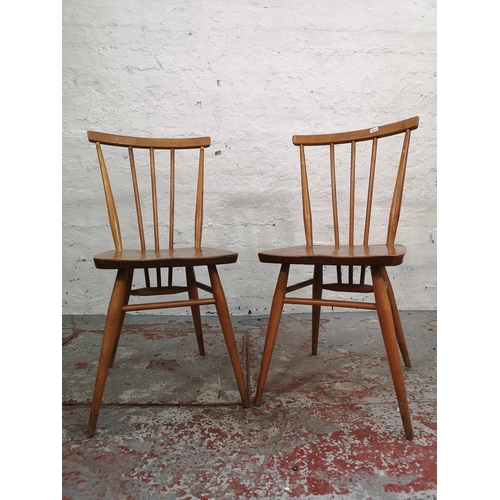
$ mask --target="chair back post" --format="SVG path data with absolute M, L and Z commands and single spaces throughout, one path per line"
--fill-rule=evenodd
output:
M 96 147 L 100 169 L 102 179 L 103 183 L 108 214 L 114 244 L 117 251 L 123 250 L 122 245 L 122 241 L 119 220 L 113 195 L 111 186 L 108 175 L 107 170 L 100 143 L 96 141 Z
M 175 192 L 175 150 L 173 147 L 170 151 L 170 196 L 169 219 L 169 250 L 172 251 L 174 246 L 174 214 Z
M 155 251 L 159 251 L 160 249 L 159 233 L 158 212 L 157 188 L 156 177 L 155 159 L 154 152 L 154 148 L 149 148 L 150 154 L 150 167 L 151 179 L 152 201 L 153 221 L 154 237 Z
M 303 214 L 304 226 L 306 242 L 306 247 L 312 247 L 313 243 L 312 218 L 310 200 L 305 157 L 304 145 L 300 143 L 300 153 L 301 175 L 302 198 Z
M 335 162 L 335 157 L 334 144 L 330 142 L 330 170 L 331 182 L 332 204 L 333 221 L 334 239 L 335 245 L 337 248 L 340 244 L 339 230 L 338 215 L 338 211 L 337 194 L 336 185 Z
M 195 216 L 194 239 L 194 244 L 196 251 L 201 249 L 202 234 L 203 222 L 203 209 L 204 187 L 204 147 L 200 147 L 199 162 L 198 175 L 197 192 L 196 201 Z
M 373 196 L 375 176 L 375 170 L 377 150 L 378 138 L 374 137 L 372 141 L 372 152 L 371 157 L 368 190 L 366 207 L 365 222 L 365 226 L 363 242 L 365 246 L 369 244 L 369 237 L 371 218 L 371 213 L 373 200 Z
M 144 233 L 144 227 L 142 215 L 141 204 L 136 171 L 134 155 L 132 146 L 128 146 L 129 159 L 130 163 L 133 186 L 138 228 L 140 240 L 141 250 L 144 251 L 146 250 L 145 238 Z
M 356 141 L 353 140 L 351 143 L 351 150 L 350 173 L 350 191 L 349 220 L 349 245 L 354 245 L 354 226 L 355 204 L 355 177 L 356 155 Z
M 405 176 L 408 154 L 411 130 L 406 129 L 401 155 L 394 191 L 390 212 L 387 236 L 387 245 L 394 245 L 401 209 L 403 191 Z

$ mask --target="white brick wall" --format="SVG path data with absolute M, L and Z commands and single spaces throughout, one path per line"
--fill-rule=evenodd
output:
M 226 247 L 239 252 L 239 262 L 220 270 L 232 314 L 267 314 L 279 266 L 258 263 L 257 250 L 304 242 L 300 206 L 298 150 L 291 142 L 292 134 L 325 133 L 382 124 L 416 115 L 420 116 L 420 128 L 413 134 L 398 242 L 408 246 L 404 265 L 391 270 L 400 309 L 436 309 L 436 2 L 423 0 L 411 1 L 367 0 L 302 2 L 293 0 L 253 1 L 65 0 L 63 7 L 63 314 L 105 313 L 115 273 L 94 269 L 92 255 L 112 247 L 95 149 L 86 139 L 86 130 L 153 137 L 211 135 L 213 145 L 207 150 L 204 245 Z M 315 227 L 329 206 L 321 197 Z

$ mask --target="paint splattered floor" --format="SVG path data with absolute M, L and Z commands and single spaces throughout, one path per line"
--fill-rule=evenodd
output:
M 415 434 L 413 442 L 405 440 L 376 314 L 371 312 L 323 313 L 317 357 L 310 354 L 310 314 L 287 314 L 283 316 L 261 407 L 243 409 L 216 316 L 203 316 L 206 356 L 199 356 L 190 317 L 181 316 L 127 315 L 114 367 L 110 370 L 95 437 L 88 439 L 85 434 L 104 321 L 102 316 L 63 317 L 63 499 L 289 499 L 436 499 L 437 473 L 436 412 L 436 312 L 424 311 L 402 312 L 402 321 L 413 365 L 404 372 Z M 239 349 L 250 392 L 254 396 L 267 322 L 266 317 L 232 317 Z

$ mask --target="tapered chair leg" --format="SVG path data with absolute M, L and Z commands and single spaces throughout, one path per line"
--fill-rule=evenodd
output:
M 319 332 L 320 318 L 321 310 L 321 306 L 312 306 L 312 355 L 317 355 L 318 340 Z M 314 265 L 314 281 L 312 289 L 312 298 L 314 299 L 321 300 L 322 296 L 323 274 L 323 265 Z
M 396 302 L 392 286 L 385 267 L 381 267 L 382 275 L 384 279 L 387 284 L 387 292 L 391 308 L 395 328 L 396 336 L 401 354 L 403 358 L 404 363 L 406 367 L 412 367 L 411 362 L 402 326 L 399 313 Z
M 200 307 L 196 305 L 192 305 L 191 309 L 195 331 L 197 339 L 199 354 L 203 356 L 205 354 L 203 338 L 202 326 L 200 310 Z M 194 269 L 191 265 L 186 268 L 186 278 L 188 290 L 188 294 L 190 299 L 199 299 L 197 287 L 193 283 L 196 281 Z
M 414 437 L 404 381 L 393 317 L 385 281 L 381 267 L 374 265 L 371 269 L 376 306 L 391 373 L 395 389 L 405 434 L 406 439 L 410 440 Z
M 254 406 L 260 406 L 270 364 L 283 308 L 289 271 L 289 264 L 282 264 L 279 275 L 271 307 L 269 320 L 264 348 L 262 358 Z
M 119 269 L 117 274 L 108 309 L 103 336 L 92 403 L 87 429 L 87 438 L 94 435 L 110 363 L 117 336 L 119 335 L 119 329 L 123 321 L 123 312 L 122 308 L 128 298 L 130 291 L 127 285 L 131 280 L 129 270 Z
M 243 373 L 239 357 L 233 329 L 225 296 L 216 266 L 209 264 L 208 269 L 217 312 L 230 358 L 243 405 L 246 409 L 250 406 L 249 396 L 246 387 Z
M 126 313 L 122 310 L 121 314 L 118 327 L 118 333 L 117 333 L 109 366 L 111 367 L 113 366 L 117 350 Z M 125 293 L 123 305 L 127 305 L 129 300 L 134 270 L 130 269 L 131 270 L 127 270 Z

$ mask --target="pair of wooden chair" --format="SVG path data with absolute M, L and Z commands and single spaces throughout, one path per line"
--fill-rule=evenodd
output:
M 399 122 L 363 130 L 331 134 L 293 136 L 293 143 L 299 146 L 305 245 L 259 252 L 260 262 L 281 264 L 272 304 L 254 405 L 260 406 L 284 304 L 312 305 L 312 355 L 317 353 L 321 306 L 369 309 L 377 311 L 401 415 L 406 439 L 414 439 L 399 353 L 408 368 L 411 364 L 391 284 L 385 266 L 396 266 L 403 262 L 406 247 L 394 243 L 399 219 L 411 131 L 418 127 L 418 116 Z M 154 139 L 120 136 L 88 131 L 88 140 L 96 145 L 115 250 L 94 256 L 96 268 L 117 270 L 106 319 L 87 431 L 89 437 L 94 435 L 109 367 L 113 364 L 125 315 L 129 311 L 149 310 L 163 308 L 190 307 L 200 355 L 205 355 L 200 310 L 201 305 L 215 305 L 233 369 L 243 406 L 249 408 L 250 402 L 238 353 L 227 303 L 216 266 L 237 262 L 236 252 L 202 246 L 204 177 L 204 154 L 211 142 L 209 137 L 182 139 Z M 103 146 L 123 148 L 128 150 L 140 250 L 123 247 L 118 213 L 104 156 Z M 319 245 L 314 243 L 311 205 L 305 150 L 319 147 L 325 149 L 331 185 L 333 244 Z M 174 245 L 174 217 L 176 157 L 187 150 L 197 150 L 198 176 L 196 186 L 194 218 L 194 246 L 179 248 Z M 169 180 L 168 247 L 160 245 L 160 223 L 165 214 L 159 207 L 156 160 L 159 155 L 158 150 L 169 150 Z M 149 155 L 149 180 L 151 193 L 147 204 L 151 203 L 153 248 L 146 247 L 146 234 L 150 226 L 144 223 L 140 184 L 134 154 L 134 150 L 145 150 Z M 288 286 L 290 265 L 313 266 L 313 278 Z M 352 294 L 374 294 L 375 302 L 323 299 L 323 290 Z M 129 303 L 130 296 L 145 297 L 187 293 L 188 298 L 184 300 Z M 377 194 L 389 201 L 383 234 L 371 227 L 373 218 L 382 228 L 383 212 L 373 203 Z M 195 267 L 207 266 L 210 285 L 196 281 Z M 185 268 L 185 286 L 173 285 L 173 268 Z M 324 283 L 323 266 L 333 266 L 336 271 L 336 283 Z M 376 166 L 379 155 L 384 166 L 383 173 L 382 189 L 376 190 Z M 144 287 L 132 289 L 134 270 L 144 270 Z M 364 186 L 364 214 L 358 215 L 357 184 Z M 290 297 L 289 293 L 312 286 L 312 298 Z M 338 178 L 347 172 L 349 193 L 337 190 Z M 347 202 L 346 224 L 341 225 L 341 201 Z M 364 156 L 368 167 L 363 171 L 357 164 Z M 210 293 L 210 298 L 199 298 L 198 290 Z M 381 141 L 391 142 L 382 153 Z M 347 243 L 341 243 L 342 232 L 346 232 Z M 371 284 L 366 281 L 368 267 L 371 274 Z M 386 178 L 394 173 L 392 186 Z M 123 159 L 123 154 L 117 154 L 114 159 Z M 355 243 L 359 232 L 360 244 Z

